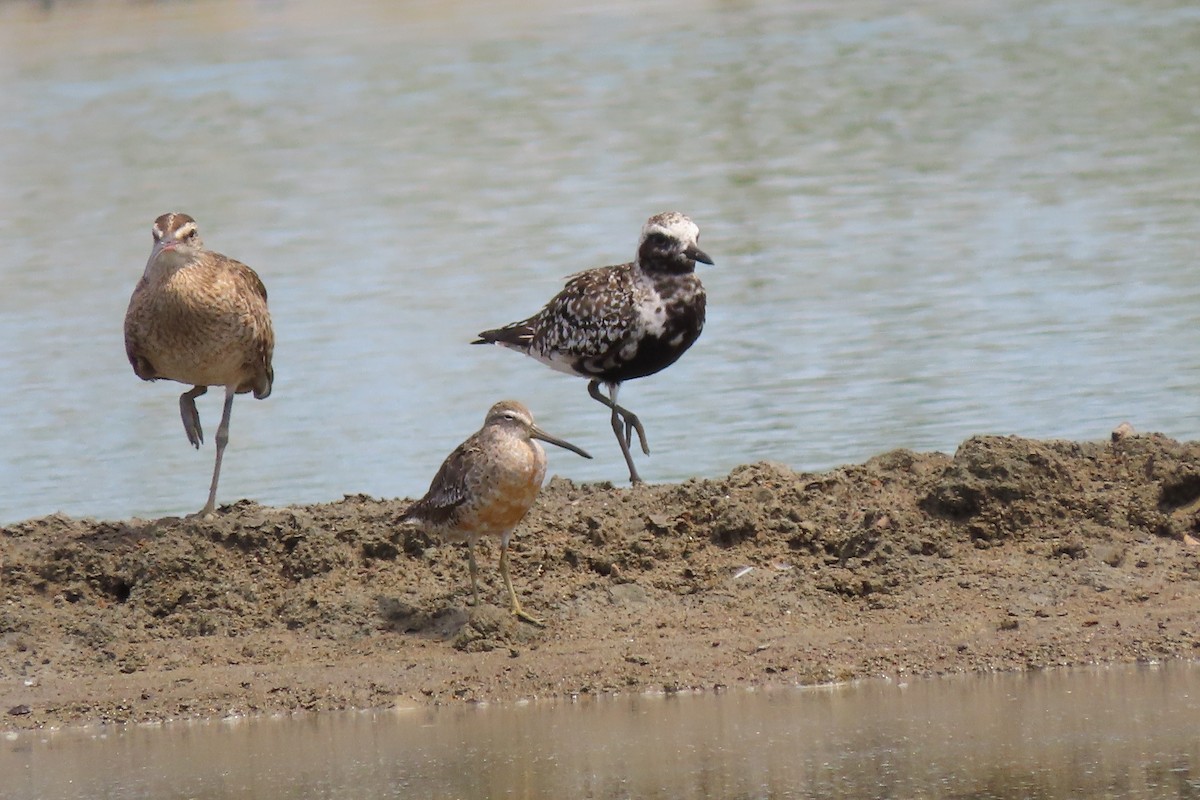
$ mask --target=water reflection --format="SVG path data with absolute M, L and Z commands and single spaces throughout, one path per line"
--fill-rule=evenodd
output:
M 176 207 L 199 218 L 211 246 L 255 266 L 269 286 L 278 336 L 276 391 L 267 403 L 247 403 L 235 413 L 224 482 L 229 494 L 275 503 L 333 500 L 345 492 L 418 496 L 446 448 L 463 439 L 494 399 L 522 397 L 548 426 L 609 457 L 550 465 L 571 478 L 620 480 L 624 473 L 603 413 L 577 382 L 503 352 L 465 345 L 476 332 L 536 308 L 570 272 L 631 257 L 640 223 L 653 212 L 678 207 L 697 220 L 718 267 L 702 271 L 710 296 L 710 325 L 696 347 L 667 373 L 628 385 L 621 395 L 647 422 L 653 454 L 642 470 L 649 481 L 717 474 L 759 457 L 816 469 L 901 446 L 947 450 L 976 432 L 1099 439 L 1123 419 L 1182 438 L 1200 437 L 1199 289 L 1194 278 L 1200 161 L 1183 155 L 1200 149 L 1198 9 L 1186 0 L 1143 5 L 1087 0 L 1007 3 L 1003 9 L 954 3 L 654 2 L 581 5 L 528 0 L 494 3 L 212 3 L 0 4 L 0 241 L 0 408 L 0 521 L 56 511 L 115 517 L 191 511 L 202 498 L 212 454 L 187 448 L 173 408 L 177 387 L 138 384 L 124 360 L 120 319 L 146 256 L 152 219 Z M 220 413 L 215 395 L 200 414 Z
M 920 681 L 901 686 L 880 682 L 829 688 L 704 696 L 619 698 L 521 707 L 466 708 L 363 714 L 328 714 L 292 720 L 258 720 L 134 729 L 106 734 L 23 734 L 0 749 L 0 772 L 6 776 L 6 798 L 184 797 L 430 797 L 763 798 L 767 797 L 1200 798 L 1200 742 L 1194 733 L 1200 715 L 1200 665 L 1174 664 L 1165 667 L 1116 668 Z

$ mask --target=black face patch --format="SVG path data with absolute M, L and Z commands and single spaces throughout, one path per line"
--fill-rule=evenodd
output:
M 656 232 L 647 236 L 643 246 L 655 252 L 668 253 L 673 250 L 676 244 L 676 240 L 662 232 Z
M 638 254 L 638 264 L 648 273 L 660 273 L 683 274 L 694 271 L 694 262 L 682 253 L 681 241 L 664 233 L 652 232 L 643 239 Z

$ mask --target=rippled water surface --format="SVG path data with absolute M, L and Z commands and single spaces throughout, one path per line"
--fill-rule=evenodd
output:
M 278 338 L 275 393 L 265 402 L 237 399 L 220 498 L 279 503 L 324 501 L 360 491 L 383 496 L 419 495 L 447 451 L 478 426 L 492 401 L 511 396 L 529 402 L 544 427 L 593 451 L 593 463 L 555 451 L 550 469 L 571 478 L 624 480 L 625 471 L 602 408 L 587 397 L 584 383 L 497 348 L 467 347 L 474 333 L 534 312 L 572 271 L 630 259 L 644 218 L 666 208 L 690 213 L 717 265 L 700 269 L 710 295 L 709 323 L 697 346 L 664 374 L 627 384 L 621 398 L 646 421 L 654 455 L 639 462 L 648 481 L 720 475 L 738 463 L 767 458 L 814 470 L 899 447 L 949 450 L 975 432 L 1098 440 L 1123 420 L 1180 438 L 1200 437 L 1200 79 L 1200 8 L 1185 0 L 978 3 L 806 2 L 343 2 L 10 3 L 0 5 L 0 522 L 53 512 L 112 517 L 194 511 L 204 500 L 214 451 L 189 449 L 178 421 L 178 384 L 138 382 L 123 355 L 122 315 L 149 250 L 152 219 L 174 208 L 197 216 L 209 246 L 255 266 L 268 285 Z M 211 391 L 199 408 L 210 432 L 219 418 L 220 397 Z
M 1099 669 L 893 683 L 875 682 L 819 689 L 701 696 L 625 698 L 522 707 L 468 708 L 239 721 L 98 732 L 25 733 L 0 743 L 0 770 L 5 798 L 307 798 L 405 797 L 410 798 L 945 798 L 1066 800 L 1070 798 L 1200 798 L 1200 666 L 1179 663 L 1161 667 Z

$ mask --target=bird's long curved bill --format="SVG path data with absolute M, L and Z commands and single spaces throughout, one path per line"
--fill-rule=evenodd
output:
M 536 426 L 532 426 L 530 430 L 530 436 L 540 440 L 574 452 L 583 457 L 589 459 L 594 458 L 584 450 L 566 441 L 550 435 L 545 432 Z

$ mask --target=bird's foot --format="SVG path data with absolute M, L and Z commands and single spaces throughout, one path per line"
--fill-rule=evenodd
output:
M 632 443 L 632 433 L 636 431 L 642 452 L 646 455 L 650 454 L 647 437 L 643 426 L 638 417 L 631 413 L 627 412 L 623 415 L 624 427 L 624 436 L 626 449 L 630 447 Z
M 512 609 L 513 615 L 525 622 L 540 628 L 544 628 L 546 627 L 545 623 L 541 620 L 532 616 L 519 607 Z
M 199 511 L 188 515 L 187 518 L 201 521 L 215 518 L 216 514 L 215 507 L 211 504 L 206 506 Z

